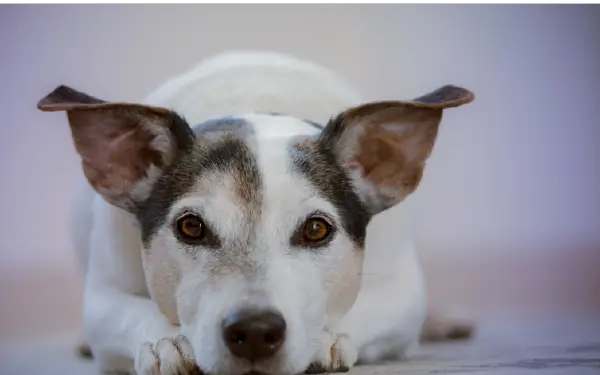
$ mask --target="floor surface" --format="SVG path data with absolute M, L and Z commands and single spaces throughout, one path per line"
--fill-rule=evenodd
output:
M 383 364 L 376 366 L 361 366 L 353 368 L 350 374 L 362 375 L 423 374 L 467 374 L 471 375 L 486 374 L 498 375 L 503 374 L 547 375 L 564 374 L 575 375 L 600 374 L 600 316 L 571 316 L 562 318 L 526 317 L 508 317 L 493 319 L 482 323 L 476 336 L 472 341 L 438 344 L 425 346 L 410 359 L 404 362 Z M 3 343 L 0 347 L 0 375 L 81 375 L 96 374 L 94 362 L 77 358 L 74 354 L 72 345 L 73 335 L 22 342 Z

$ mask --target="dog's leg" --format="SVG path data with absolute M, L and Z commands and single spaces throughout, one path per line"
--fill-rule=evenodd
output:
M 101 288 L 88 289 L 86 295 L 86 304 L 84 312 L 84 322 L 86 337 L 100 363 L 101 369 L 104 373 L 129 371 L 134 370 L 137 375 L 158 375 L 192 374 L 198 372 L 190 344 L 183 336 L 179 335 L 179 328 L 171 324 L 158 310 L 156 306 L 150 299 L 127 294 L 105 287 Z M 129 367 L 124 364 L 126 359 L 130 360 Z
M 191 348 L 187 340 L 179 336 L 181 330 L 167 319 L 148 295 L 141 259 L 141 247 L 139 231 L 130 215 L 104 202 L 101 198 L 97 197 L 94 204 L 94 227 L 91 234 L 89 258 L 85 283 L 83 317 L 85 342 L 89 345 L 103 372 L 112 373 L 134 371 L 139 375 L 162 375 L 189 374 L 197 372 Z

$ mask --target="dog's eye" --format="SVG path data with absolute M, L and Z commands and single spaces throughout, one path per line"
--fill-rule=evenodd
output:
M 332 227 L 325 219 L 318 217 L 311 217 L 303 224 L 302 229 L 302 242 L 313 245 L 317 245 L 321 243 L 327 239 L 330 235 L 332 231 Z
M 328 244 L 332 239 L 336 231 L 336 228 L 327 214 L 316 212 L 311 215 L 300 225 L 295 230 L 290 239 L 290 244 L 292 247 L 319 248 Z
M 186 214 L 178 219 L 176 225 L 177 233 L 181 239 L 187 242 L 196 242 L 202 240 L 205 234 L 205 229 L 204 225 L 202 221 L 198 216 L 191 214 Z

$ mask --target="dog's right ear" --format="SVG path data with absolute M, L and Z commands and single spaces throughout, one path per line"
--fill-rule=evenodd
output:
M 66 111 L 76 150 L 81 157 L 84 174 L 93 188 L 109 203 L 135 213 L 140 204 L 148 198 L 152 187 L 166 166 L 170 164 L 178 153 L 192 146 L 194 141 L 193 133 L 186 121 L 174 112 L 167 109 L 131 103 L 109 103 L 65 86 L 59 86 L 39 101 L 37 107 L 45 112 Z
M 399 203 L 416 189 L 422 177 L 426 162 L 433 149 L 444 110 L 464 105 L 473 101 L 475 96 L 471 91 L 454 85 L 447 85 L 410 101 L 390 101 L 366 103 L 343 111 L 329 122 L 322 133 L 319 142 L 322 148 L 329 151 L 346 171 L 369 212 L 374 215 Z

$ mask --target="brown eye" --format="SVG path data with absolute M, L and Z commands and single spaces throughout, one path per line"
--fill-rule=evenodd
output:
M 201 240 L 204 237 L 205 231 L 204 225 L 202 221 L 198 216 L 191 214 L 187 214 L 177 220 L 177 228 L 178 234 L 183 240 L 193 242 Z
M 328 222 L 321 218 L 309 218 L 305 223 L 302 231 L 303 241 L 310 243 L 316 243 L 321 242 L 329 236 L 331 232 L 331 226 Z

